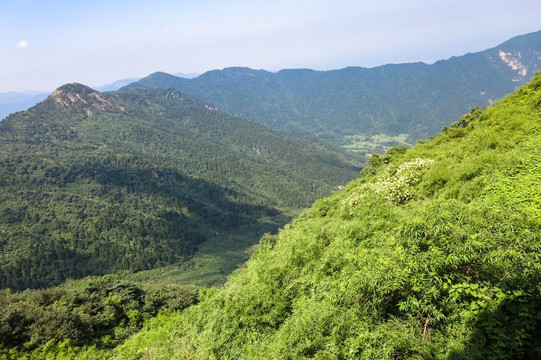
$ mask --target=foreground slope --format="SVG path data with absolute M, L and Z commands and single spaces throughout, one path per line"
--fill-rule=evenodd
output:
M 260 125 L 224 113 L 174 90 L 139 89 L 114 95 L 102 94 L 80 84 L 68 84 L 56 90 L 46 100 L 27 111 L 11 115 L 0 123 L 0 288 L 22 289 L 57 284 L 65 279 L 124 270 L 135 271 L 181 263 L 194 254 L 199 244 L 220 234 L 224 246 L 248 225 L 256 232 L 263 233 L 283 224 L 287 217 L 356 176 L 358 169 L 342 159 L 341 155 L 324 150 L 312 143 L 289 139 Z
M 454 57 L 428 65 L 423 63 L 391 64 L 373 68 L 351 67 L 330 71 L 316 71 L 305 69 L 282 70 L 276 73 L 246 68 L 228 68 L 221 70 L 210 71 L 194 79 L 183 79 L 163 73 L 155 73 L 127 87 L 150 86 L 161 88 L 175 88 L 190 95 L 208 102 L 227 112 L 261 123 L 276 130 L 288 132 L 307 132 L 317 134 L 323 139 L 345 146 L 350 150 L 364 154 L 368 149 L 381 151 L 382 146 L 404 143 L 414 143 L 415 139 L 425 138 L 436 133 L 472 107 L 489 105 L 492 101 L 505 95 L 526 82 L 537 70 L 541 70 L 541 30 L 534 33 L 518 36 L 495 47 L 481 52 Z M 375 136 L 386 133 L 387 137 Z
M 541 96 L 541 78 L 539 74 L 525 87 L 485 110 L 474 110 L 437 136 L 408 150 L 395 148 L 383 156 L 373 156 L 361 177 L 347 186 L 345 190 L 320 201 L 277 235 L 264 237 L 246 266 L 232 276 L 224 288 L 207 291 L 201 303 L 178 315 L 164 316 L 149 323 L 146 329 L 118 349 L 117 358 L 245 359 L 350 358 L 381 359 L 537 359 L 541 357 Z

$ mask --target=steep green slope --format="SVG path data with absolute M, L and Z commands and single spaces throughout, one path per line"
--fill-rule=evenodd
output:
M 374 156 L 360 178 L 350 184 L 341 192 L 320 201 L 275 236 L 264 237 L 243 269 L 233 274 L 224 288 L 207 290 L 200 304 L 178 315 L 162 317 L 148 323 L 144 330 L 118 349 L 116 358 L 191 359 L 293 359 L 306 358 L 329 359 L 536 359 L 541 357 L 541 129 L 541 73 L 531 83 L 489 108 L 468 113 L 440 135 L 410 149 L 395 148 L 384 156 Z
M 27 111 L 12 115 L 0 123 L 0 288 L 41 287 L 61 282 L 66 278 L 124 270 L 137 271 L 172 264 L 178 265 L 194 254 L 199 243 L 222 234 L 224 247 L 245 225 L 260 234 L 282 225 L 287 217 L 356 176 L 358 168 L 345 161 L 340 154 L 324 150 L 314 143 L 289 139 L 260 125 L 224 113 L 176 91 L 141 89 L 114 95 L 102 94 L 80 84 L 68 84 L 56 90 L 48 99 Z
M 316 71 L 305 69 L 283 70 L 276 73 L 245 68 L 230 68 L 208 72 L 194 79 L 183 79 L 162 73 L 156 73 L 126 87 L 149 86 L 161 88 L 175 88 L 190 95 L 208 102 L 227 112 L 258 122 L 282 132 L 308 132 L 360 154 L 399 144 L 407 144 L 437 133 L 463 113 L 474 107 L 489 105 L 493 100 L 503 96 L 526 82 L 536 71 L 541 69 L 541 31 L 514 38 L 492 49 L 477 53 L 456 57 L 429 65 L 420 63 L 386 65 L 373 68 L 350 67 L 331 71 Z M 388 135 L 382 138 L 373 135 Z

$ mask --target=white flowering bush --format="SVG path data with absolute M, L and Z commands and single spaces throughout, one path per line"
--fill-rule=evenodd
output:
M 370 194 L 374 192 L 373 184 L 363 184 L 353 191 L 351 193 L 345 200 L 345 205 L 349 211 L 349 215 L 354 215 L 354 210 L 357 206 L 366 202 L 367 198 Z
M 425 169 L 429 167 L 434 161 L 430 159 L 418 158 L 411 161 L 401 164 L 394 173 L 388 172 L 386 176 L 378 181 L 376 185 L 376 192 L 382 195 L 386 198 L 396 203 L 402 203 L 414 197 L 415 193 L 413 186 L 419 182 Z
M 396 203 L 402 203 L 414 197 L 415 193 L 413 186 L 419 182 L 425 169 L 429 167 L 434 161 L 430 159 L 421 158 L 417 158 L 411 161 L 403 163 L 397 168 L 391 168 L 387 170 L 384 176 L 375 183 L 365 183 L 352 190 L 349 196 L 342 202 L 342 209 L 347 211 L 350 215 L 354 215 L 362 209 L 367 209 L 372 207 L 374 202 L 381 201 L 381 197 Z

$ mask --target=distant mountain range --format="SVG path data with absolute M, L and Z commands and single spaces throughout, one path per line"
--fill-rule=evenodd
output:
M 139 78 L 134 77 L 132 78 L 128 78 L 119 80 L 112 83 L 101 86 L 95 87 L 95 90 L 102 92 L 109 91 L 115 91 L 121 88 L 139 80 L 141 79 Z
M 376 134 L 386 134 L 389 142 L 382 145 L 396 145 L 397 135 L 405 134 L 402 139 L 411 144 L 417 139 L 433 135 L 473 107 L 484 107 L 528 81 L 541 67 L 541 31 L 514 38 L 488 50 L 443 60 L 430 65 L 419 63 L 388 65 L 371 68 L 352 67 L 330 71 L 317 71 L 305 69 L 283 70 L 276 73 L 246 68 L 229 68 L 207 72 L 194 79 L 179 78 L 165 73 L 154 73 L 122 89 L 126 90 L 140 87 L 173 88 L 209 103 L 226 112 L 258 122 L 276 130 L 288 133 L 308 132 L 352 150 L 363 150 L 354 144 L 369 141 Z
M 0 288 L 23 289 L 27 287 L 42 287 L 90 274 L 101 274 L 124 270 L 136 271 L 172 264 L 181 264 L 192 256 L 200 243 L 225 232 L 222 248 L 246 231 L 248 225 L 255 233 L 254 242 L 265 232 L 275 230 L 301 209 L 355 177 L 361 169 L 318 142 L 289 138 L 258 124 L 229 115 L 175 90 L 139 89 L 112 94 L 101 93 L 80 84 L 67 84 L 54 91 L 47 99 L 26 111 L 10 115 L 0 123 Z
M 263 124 L 273 129 L 290 134 L 315 134 L 320 138 L 360 154 L 382 151 L 394 145 L 411 145 L 417 140 L 433 135 L 471 108 L 484 107 L 528 81 L 541 66 L 541 31 L 513 38 L 491 49 L 439 61 L 430 65 L 423 63 L 391 64 L 372 68 L 352 67 L 329 71 L 317 71 L 306 69 L 291 69 L 274 72 L 237 67 L 210 71 L 201 75 L 180 73 L 172 75 L 161 72 L 154 73 L 142 79 L 130 78 L 99 87 L 98 91 L 126 90 L 137 87 L 173 88 L 212 105 L 223 111 Z M 0 119 L 13 112 L 23 110 L 44 98 L 46 94 L 33 95 L 10 93 L 0 95 Z

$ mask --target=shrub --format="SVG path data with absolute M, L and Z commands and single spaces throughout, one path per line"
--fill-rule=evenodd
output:
M 414 197 L 415 193 L 413 186 L 419 183 L 424 170 L 430 166 L 434 161 L 430 159 L 417 158 L 412 161 L 401 164 L 395 172 L 387 172 L 386 176 L 382 179 L 380 179 L 376 185 L 376 192 L 382 194 L 387 199 L 396 203 L 402 203 Z

